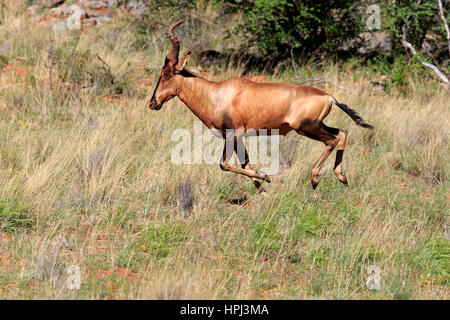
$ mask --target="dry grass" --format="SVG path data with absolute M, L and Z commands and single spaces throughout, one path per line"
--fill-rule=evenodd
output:
M 327 119 L 327 125 L 348 129 L 350 133 L 344 164 L 350 185 L 347 189 L 334 178 L 331 158 L 326 164 L 317 191 L 310 187 L 309 170 L 324 148 L 321 143 L 291 135 L 281 139 L 281 144 L 295 146 L 294 151 L 284 152 L 288 162 L 287 169 L 268 186 L 269 198 L 260 198 L 254 191 L 250 180 L 221 171 L 218 165 L 175 165 L 170 161 L 171 133 L 178 128 L 192 128 L 195 117 L 176 98 L 158 112 L 151 112 L 146 106 L 157 74 L 152 74 L 123 88 L 125 92 L 114 99 L 107 87 L 100 90 L 76 88 L 56 76 L 64 72 L 64 65 L 54 66 L 51 84 L 48 63 L 49 50 L 71 48 L 100 55 L 117 76 L 130 69 L 130 79 L 141 74 L 146 66 L 160 68 L 168 42 L 158 33 L 150 36 L 155 45 L 145 51 L 133 46 L 134 35 L 120 18 L 111 25 L 81 33 L 55 37 L 18 13 L 5 11 L 0 24 L 0 44 L 8 40 L 11 44 L 4 55 L 8 57 L 8 65 L 0 74 L 0 298 L 163 299 L 205 298 L 352 299 L 448 299 L 449 264 L 448 145 L 450 122 L 448 115 L 449 92 L 431 82 L 411 77 L 409 95 L 373 93 L 368 82 L 378 75 L 347 66 L 353 71 L 343 72 L 331 64 L 327 75 L 352 90 L 341 90 L 329 85 L 323 88 L 356 110 L 377 129 L 370 131 L 358 128 L 336 107 Z M 377 293 L 366 289 L 366 268 L 373 263 L 382 270 L 382 289 Z M 66 268 L 71 265 L 79 265 L 82 275 L 81 290 L 69 290 L 64 285 Z M 216 66 L 208 70 L 208 78 L 218 81 L 241 71 Z M 293 81 L 290 74 L 279 73 L 268 76 L 268 81 Z M 232 201 L 243 196 L 248 200 L 236 206 Z M 117 41 L 110 41 L 111 31 Z

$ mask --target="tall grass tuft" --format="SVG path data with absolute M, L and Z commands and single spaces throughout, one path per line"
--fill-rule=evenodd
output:
M 177 186 L 176 194 L 177 198 L 177 206 L 178 210 L 183 217 L 188 217 L 192 212 L 194 202 L 194 198 L 192 192 L 192 184 L 190 179 L 189 178 L 185 178 L 180 181 Z

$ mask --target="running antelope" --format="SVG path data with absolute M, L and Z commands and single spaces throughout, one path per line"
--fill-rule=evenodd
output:
M 320 168 L 336 147 L 337 153 L 334 168 L 334 172 L 340 182 L 347 185 L 347 180 L 342 171 L 342 161 L 347 135 L 347 130 L 328 127 L 322 122 L 329 113 L 333 103 L 351 117 L 357 125 L 366 128 L 372 128 L 356 112 L 344 104 L 339 103 L 333 96 L 313 87 L 283 83 L 260 83 L 237 77 L 231 78 L 221 82 L 212 82 L 186 69 L 185 65 L 190 60 L 190 52 L 179 59 L 180 42 L 173 33 L 173 29 L 185 21 L 181 20 L 168 27 L 166 33 L 172 44 L 171 50 L 167 56 L 154 92 L 149 104 L 151 110 L 160 110 L 163 104 L 176 96 L 214 133 L 225 140 L 223 155 L 220 161 L 220 168 L 225 171 L 229 171 L 247 176 L 251 179 L 260 193 L 266 194 L 259 180 L 271 183 L 268 174 L 259 173 L 251 168 L 247 152 L 243 142 L 243 137 L 255 133 L 259 136 L 261 130 L 266 133 L 278 128 L 278 134 L 284 135 L 293 130 L 299 134 L 324 143 L 326 148 L 311 170 L 311 178 L 312 188 L 316 188 L 319 182 L 318 177 Z M 236 152 L 242 168 L 233 167 L 228 163 L 234 152 Z

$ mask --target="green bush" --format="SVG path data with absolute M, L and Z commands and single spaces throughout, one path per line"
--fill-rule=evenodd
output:
M 393 44 L 395 49 L 401 52 L 404 50 L 401 42 L 402 34 L 402 28 L 406 23 L 407 39 L 418 51 L 420 49 L 425 37 L 426 33 L 433 30 L 437 31 L 439 29 L 440 21 L 438 15 L 438 6 L 436 1 L 425 1 L 419 2 L 408 0 L 400 0 L 390 4 L 390 1 L 383 6 L 383 18 L 384 24 L 394 39 Z
M 273 57 L 290 57 L 292 51 L 294 55 L 300 54 L 306 56 L 319 50 L 327 52 L 332 52 L 345 40 L 356 36 L 362 29 L 363 25 L 360 14 L 355 14 L 355 9 L 359 2 L 348 0 L 317 1 L 311 0 L 299 1 L 273 0 L 236 1 L 216 0 L 217 3 L 228 4 L 230 9 L 243 12 L 243 23 L 237 28 L 245 30 L 246 46 L 256 45 L 261 55 L 269 55 Z

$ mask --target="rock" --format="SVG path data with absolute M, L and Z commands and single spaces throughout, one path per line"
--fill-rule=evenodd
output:
M 43 15 L 37 15 L 31 18 L 33 19 L 31 20 L 35 21 L 39 23 L 45 19 L 45 16 Z
M 67 17 L 69 13 L 69 7 L 65 4 L 62 5 L 54 8 L 53 7 L 50 11 L 51 14 L 57 17 Z
M 106 4 L 104 2 L 100 1 L 88 1 L 83 3 L 83 6 L 88 9 L 99 10 L 100 10 L 106 7 Z
M 54 7 L 58 5 L 63 3 L 66 0 L 39 0 L 39 4 L 49 7 Z
M 131 0 L 127 5 L 127 9 L 135 9 L 137 6 L 137 1 L 133 0 Z
M 88 10 L 87 12 L 87 16 L 90 18 L 95 17 L 99 17 L 100 15 L 101 14 L 97 11 L 93 10 Z
M 102 25 L 102 24 L 111 22 L 112 20 L 111 18 L 103 16 L 99 16 L 101 17 L 98 17 L 86 19 L 86 23 L 89 24 L 98 25 Z
M 23 5 L 24 4 L 20 1 L 14 0 L 2 0 L 2 4 L 8 7 L 16 9 L 21 8 Z
M 108 0 L 108 7 L 112 7 L 117 5 L 118 3 L 118 1 L 116 0 Z
M 87 11 L 77 5 L 71 5 L 69 8 L 69 15 L 77 14 L 81 19 L 85 18 L 87 15 Z
M 133 0 L 128 3 L 127 8 L 128 10 L 132 10 L 132 12 L 136 15 L 141 15 L 145 13 L 148 9 L 146 5 L 144 3 L 135 1 L 136 0 Z
M 77 16 L 76 14 L 69 16 L 66 21 L 66 24 L 69 30 L 81 30 L 81 17 Z
M 75 5 L 74 5 L 69 8 L 70 15 L 67 19 L 67 25 L 70 30 L 80 30 L 81 28 L 81 21 L 85 19 L 86 17 L 86 11 L 83 9 Z
M 39 6 L 35 5 L 28 7 L 26 10 L 28 14 L 28 15 L 35 16 L 39 14 L 40 8 Z
M 62 34 L 69 30 L 69 29 L 65 21 L 59 21 L 52 25 L 52 31 L 58 34 Z
M 57 20 L 56 18 L 49 15 L 43 15 L 39 16 L 33 17 L 33 20 L 39 21 L 38 22 L 39 25 L 48 26 L 53 26 L 53 25 Z
M 112 21 L 112 18 L 106 17 L 97 17 L 99 18 L 94 18 L 97 23 L 108 23 Z
M 367 269 L 367 273 L 369 276 L 366 282 L 366 285 L 367 289 L 371 290 L 375 290 L 377 291 L 381 290 L 381 270 L 378 266 L 374 265 L 370 265 Z
M 11 45 L 11 41 L 7 41 L 3 43 L 0 47 L 0 54 L 5 54 L 7 52 Z

